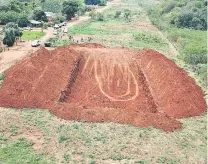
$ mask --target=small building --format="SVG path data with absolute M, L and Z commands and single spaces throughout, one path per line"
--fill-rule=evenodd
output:
M 30 27 L 40 27 L 41 22 L 34 20 L 29 20 Z

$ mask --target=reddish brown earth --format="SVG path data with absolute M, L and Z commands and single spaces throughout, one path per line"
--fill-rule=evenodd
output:
M 3 82 L 0 92 L 0 106 L 4 107 L 23 108 L 37 108 L 50 109 L 51 112 L 61 118 L 73 120 L 84 120 L 90 122 L 97 122 L 110 121 L 124 124 L 128 123 L 133 125 L 146 127 L 153 126 L 157 128 L 161 128 L 166 131 L 172 131 L 181 127 L 181 123 L 175 119 L 180 118 L 201 115 L 206 109 L 206 105 L 201 88 L 195 84 L 195 81 L 187 75 L 187 73 L 161 54 L 152 50 L 135 51 L 122 48 L 116 48 L 112 49 L 96 44 L 88 44 L 84 45 L 72 45 L 61 47 L 51 51 L 44 49 L 40 49 L 30 57 L 26 58 L 5 72 L 6 78 Z

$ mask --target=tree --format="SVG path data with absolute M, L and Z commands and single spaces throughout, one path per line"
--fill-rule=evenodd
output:
M 19 27 L 26 27 L 27 26 L 29 21 L 28 22 L 28 18 L 27 15 L 23 14 L 19 14 L 18 18 L 16 22 L 17 23 Z
M 17 24 L 13 23 L 8 23 L 3 29 L 4 36 L 3 43 L 4 44 L 9 46 L 13 46 L 14 43 L 16 39 L 22 36 L 23 34 L 21 30 L 20 29 Z
M 15 0 L 11 0 L 8 6 L 9 6 L 10 10 L 17 12 L 21 12 L 23 10 L 23 6 L 21 2 Z
M 40 0 L 41 3 L 45 3 L 47 1 L 45 0 Z
M 106 0 L 100 0 L 99 4 L 97 5 L 104 6 L 108 3 L 107 2 Z
M 3 40 L 3 44 L 9 46 L 9 47 L 13 46 L 14 42 L 15 42 L 15 38 L 14 29 L 10 28 L 12 29 L 6 29 L 4 33 L 5 36 Z
M 85 0 L 85 4 L 88 5 L 99 5 L 101 1 L 99 0 Z
M 78 11 L 78 15 L 80 16 L 85 14 L 87 10 L 87 6 L 85 5 L 80 5 Z
M 34 10 L 33 15 L 33 19 L 38 20 L 36 21 L 41 21 L 48 22 L 48 20 L 44 11 L 37 9 L 39 10 Z
M 65 17 L 60 14 L 59 14 L 57 15 L 56 15 L 55 19 L 55 23 L 57 23 L 58 24 L 63 22 L 66 21 L 66 17 Z
M 63 2 L 63 6 L 62 13 L 65 14 L 66 14 L 67 18 L 67 20 L 71 20 L 71 18 L 75 16 L 75 14 L 79 9 L 79 2 L 75 0 L 67 0 L 69 1 L 65 1 Z
M 43 30 L 48 28 L 47 24 L 46 23 L 42 21 L 40 25 L 41 27 L 41 31 L 43 34 Z
M 107 0 L 85 0 L 85 4 L 88 5 L 96 5 L 105 6 L 107 2 Z

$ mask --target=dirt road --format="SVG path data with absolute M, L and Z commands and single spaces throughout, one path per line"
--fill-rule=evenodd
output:
M 7 69 L 13 65 L 18 61 L 31 54 L 39 49 L 40 48 L 37 48 L 31 47 L 31 42 L 33 41 L 28 41 L 24 42 L 21 42 L 17 43 L 17 45 L 11 48 L 0 54 L 0 73 L 4 72 Z M 80 16 L 79 19 L 68 22 L 67 27 L 68 28 L 83 22 L 90 20 L 90 17 L 88 16 Z M 54 36 L 53 33 L 53 28 L 49 27 L 48 29 L 44 31 L 47 34 L 42 38 L 40 40 L 42 43 L 46 41 L 48 39 Z M 110 7 L 119 3 L 119 1 L 114 1 L 116 2 L 110 2 L 104 7 L 96 9 L 97 12 L 102 12 Z

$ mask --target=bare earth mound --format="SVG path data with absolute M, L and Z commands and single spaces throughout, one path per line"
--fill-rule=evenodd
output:
M 60 118 L 74 120 L 83 120 L 91 122 L 96 122 L 111 121 L 124 124 L 128 123 L 137 126 L 141 126 L 145 127 L 152 126 L 168 131 L 172 131 L 181 127 L 181 123 L 175 119 L 178 118 L 196 116 L 206 111 L 206 105 L 202 90 L 195 83 L 193 79 L 189 77 L 185 71 L 178 67 L 171 61 L 158 52 L 151 50 L 136 51 L 120 48 L 110 49 L 97 44 L 88 44 L 84 45 L 72 45 L 61 47 L 51 51 L 42 48 L 30 57 L 23 60 L 5 72 L 6 77 L 0 90 L 0 106 L 4 107 L 23 108 L 39 108 L 48 109 Z

